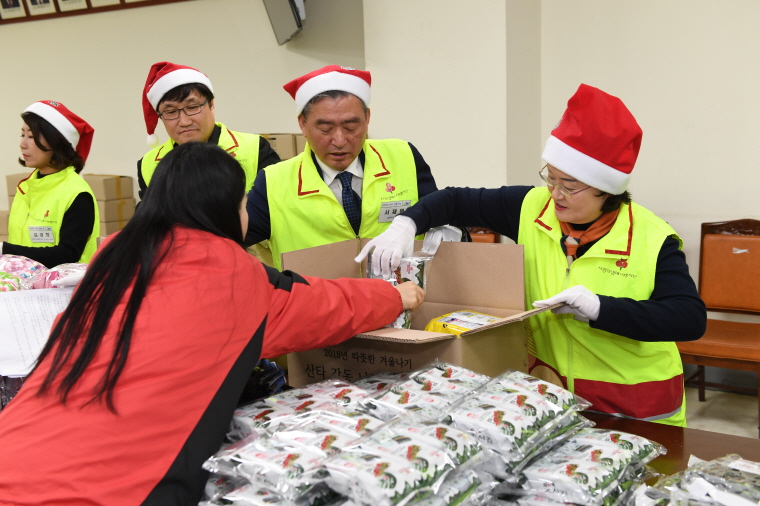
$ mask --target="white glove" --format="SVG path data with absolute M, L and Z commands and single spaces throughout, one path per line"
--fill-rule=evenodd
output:
M 583 286 L 581 285 L 575 285 L 548 299 L 533 302 L 533 307 L 544 307 L 558 303 L 563 302 L 567 305 L 552 309 L 552 312 L 556 314 L 567 314 L 571 313 L 575 315 L 575 319 L 588 322 L 597 320 L 599 316 L 600 306 L 600 300 L 598 296 Z
M 83 271 L 79 271 L 75 272 L 71 272 L 62 278 L 55 280 L 50 283 L 53 286 L 59 287 L 64 286 L 66 287 L 75 286 L 83 279 L 85 272 Z
M 462 233 L 461 229 L 450 225 L 445 225 L 440 227 L 435 227 L 431 229 L 425 234 L 424 238 L 422 251 L 427 254 L 434 255 L 439 247 L 441 242 L 457 242 L 461 241 Z
M 373 250 L 372 263 L 372 273 L 382 273 L 383 278 L 388 279 L 393 271 L 399 266 L 402 256 L 408 256 L 412 253 L 416 231 L 416 225 L 412 219 L 402 215 L 396 217 L 385 231 L 378 236 L 368 242 L 355 259 L 358 264 Z

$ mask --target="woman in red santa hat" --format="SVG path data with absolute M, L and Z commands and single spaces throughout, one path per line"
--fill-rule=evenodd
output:
M 88 263 L 95 251 L 99 228 L 99 213 L 93 192 L 87 183 L 79 176 L 89 153 L 94 130 L 88 123 L 58 102 L 47 100 L 33 103 L 21 113 L 22 120 L 19 164 L 34 171 L 18 184 L 9 217 L 8 241 L 0 244 L 0 253 L 24 256 L 37 261 L 50 268 L 63 263 L 79 262 Z
M 529 372 L 564 386 L 592 403 L 592 411 L 680 426 L 686 425 L 682 364 L 675 342 L 699 339 L 704 333 L 707 313 L 688 270 L 679 235 L 664 221 L 632 201 L 627 189 L 641 143 L 642 129 L 620 99 L 583 83 L 569 100 L 567 109 L 547 141 L 542 158 L 546 163 L 539 173 L 545 187 L 512 186 L 495 189 L 447 188 L 426 197 L 394 220 L 386 232 L 369 242 L 357 259 L 374 249 L 373 266 L 386 272 L 396 267 L 401 256 L 411 249 L 413 236 L 443 224 L 488 227 L 524 246 L 526 306 L 542 307 L 564 302 L 561 306 L 529 318 L 529 348 L 534 355 Z

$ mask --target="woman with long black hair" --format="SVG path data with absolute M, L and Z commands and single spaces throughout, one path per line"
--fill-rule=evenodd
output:
M 18 185 L 9 216 L 9 241 L 0 242 L 0 253 L 24 256 L 37 261 L 50 268 L 63 263 L 89 262 L 96 249 L 96 241 L 99 234 L 99 216 L 95 198 L 90 187 L 79 175 L 89 154 L 94 131 L 90 125 L 59 102 L 42 100 L 27 107 L 21 115 L 22 120 L 19 164 L 34 171 Z
M 200 464 L 219 448 L 243 388 L 259 358 L 336 344 L 358 333 L 390 323 L 402 309 L 411 309 L 420 304 L 425 293 L 409 283 L 395 288 L 381 280 L 357 279 L 324 280 L 266 268 L 241 247 L 248 220 L 245 208 L 245 175 L 238 162 L 218 146 L 193 142 L 180 145 L 161 160 L 138 211 L 123 230 L 102 245 L 67 307 L 57 320 L 36 367 L 19 394 L 0 415 L 0 460 L 7 465 L 0 475 L 0 505 L 99 504 L 112 506 L 197 504 L 207 477 Z

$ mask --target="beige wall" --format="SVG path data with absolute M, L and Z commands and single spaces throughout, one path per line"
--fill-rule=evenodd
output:
M 4 175 L 24 171 L 17 163 L 21 111 L 32 102 L 43 99 L 59 100 L 91 123 L 96 130 L 92 151 L 84 172 L 135 175 L 137 161 L 147 150 L 145 126 L 141 111 L 141 94 L 150 65 L 158 61 L 167 60 L 195 67 L 210 76 L 215 89 L 217 119 L 234 129 L 249 132 L 298 132 L 294 102 L 281 87 L 289 80 L 321 66 L 334 63 L 362 68 L 364 63 L 362 3 L 354 0 L 310 0 L 305 28 L 297 38 L 283 46 L 277 45 L 262 2 L 258 0 L 196 0 L 186 2 L 64 18 L 4 25 L 0 31 L 0 47 L 13 48 L 0 51 L 0 95 L 5 97 L 0 116 L 0 154 Z M 157 131 L 162 142 L 168 137 L 160 124 Z M 0 176 L 0 188 L 5 196 L 5 178 Z M 0 209 L 7 209 L 7 200 L 1 198 Z
M 284 46 L 277 46 L 261 1 L 254 0 L 197 0 L 190 2 L 2 26 L 0 45 L 19 49 L 0 51 L 0 91 L 5 100 L 0 121 L 0 155 L 5 162 L 4 173 L 17 172 L 19 112 L 33 101 L 45 98 L 60 100 L 89 120 L 98 130 L 87 172 L 135 174 L 135 162 L 146 150 L 144 125 L 140 111 L 140 94 L 149 65 L 165 59 L 195 66 L 210 75 L 217 91 L 217 117 L 234 128 L 254 132 L 297 131 L 293 103 L 281 87 L 287 80 L 325 64 L 338 63 L 373 71 L 372 136 L 397 137 L 413 142 L 432 166 L 440 187 L 451 185 L 487 186 L 536 183 L 542 145 L 579 83 L 585 82 L 623 98 L 644 129 L 643 146 L 631 187 L 635 199 L 669 221 L 685 240 L 687 258 L 696 276 L 699 224 L 704 221 L 760 216 L 757 197 L 760 173 L 755 167 L 760 101 L 756 97 L 760 74 L 759 4 L 753 0 L 718 2 L 711 0 L 576 0 L 570 3 L 558 0 L 306 0 L 307 20 L 303 34 Z

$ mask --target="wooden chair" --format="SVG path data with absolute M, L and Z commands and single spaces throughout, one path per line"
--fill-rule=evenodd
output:
M 501 235 L 492 230 L 487 228 L 477 227 L 469 227 L 469 231 L 471 238 L 472 242 L 493 243 L 499 243 L 501 239 Z
M 760 221 L 751 218 L 724 222 L 702 223 L 701 234 L 699 291 L 708 311 L 755 315 L 760 315 Z M 700 401 L 705 401 L 705 386 L 715 387 L 725 390 L 750 393 L 760 396 L 760 323 L 750 323 L 720 320 L 708 318 L 706 332 L 702 338 L 696 341 L 677 343 L 683 363 L 698 365 L 697 371 L 685 381 L 698 386 Z M 705 366 L 751 371 L 758 375 L 758 388 L 754 389 L 715 383 L 705 381 Z M 760 420 L 760 402 L 758 415 Z M 758 428 L 760 435 L 760 422 Z

